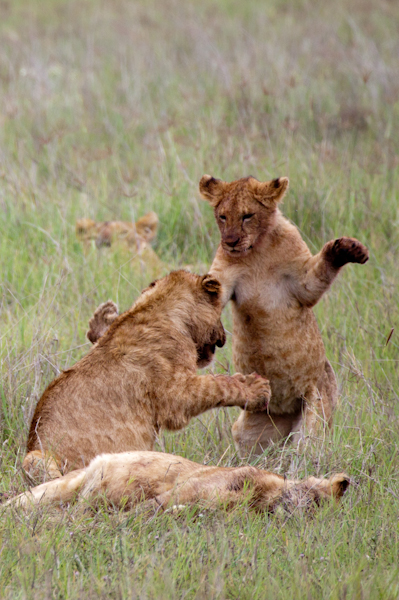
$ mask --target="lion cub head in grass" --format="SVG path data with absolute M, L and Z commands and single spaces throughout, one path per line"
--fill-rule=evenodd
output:
M 209 202 L 214 209 L 216 219 L 221 235 L 221 243 L 224 251 L 231 256 L 239 257 L 251 251 L 274 226 L 277 205 L 283 198 L 288 188 L 289 182 L 288 178 L 283 177 L 267 182 L 261 182 L 251 176 L 228 183 L 205 174 L 200 180 L 199 189 L 203 198 Z
M 139 251 L 154 240 L 157 233 L 159 221 L 157 214 L 151 211 L 136 221 L 137 222 L 111 221 L 97 223 L 91 219 L 85 218 L 76 220 L 76 234 L 78 238 L 86 244 L 94 240 L 97 247 L 108 246 L 108 247 L 117 242 L 123 242 L 130 248 Z
M 120 221 L 109 221 L 101 223 L 97 223 L 91 219 L 83 218 L 76 221 L 76 236 L 83 244 L 85 254 L 89 249 L 93 240 L 97 248 L 108 247 L 117 247 L 128 251 L 132 255 L 131 266 L 135 272 L 144 274 L 149 279 L 158 277 L 167 271 L 163 263 L 151 245 L 157 234 L 159 220 L 156 213 L 151 211 L 139 219 L 136 223 Z

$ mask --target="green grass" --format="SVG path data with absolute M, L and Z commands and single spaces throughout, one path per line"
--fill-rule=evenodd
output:
M 204 172 L 229 180 L 252 174 L 261 179 L 289 175 L 291 184 L 283 212 L 298 225 L 313 252 L 334 236 L 352 235 L 369 245 L 371 257 L 366 267 L 348 266 L 316 310 L 328 354 L 337 373 L 341 394 L 331 435 L 298 455 L 292 448 L 274 448 L 252 462 L 292 477 L 346 471 L 355 481 L 338 510 L 326 505 L 313 518 L 299 513 L 288 519 L 254 515 L 245 507 L 233 513 L 186 510 L 177 517 L 166 514 L 152 520 L 144 511 L 88 514 L 76 506 L 60 512 L 40 509 L 30 515 L 0 510 L 0 598 L 66 598 L 167 598 L 204 599 L 399 598 L 399 344 L 398 339 L 399 187 L 399 6 L 396 2 L 295 0 L 195 2 L 191 0 L 17 0 L 0 2 L 0 401 L 0 488 L 7 498 L 27 487 L 20 470 L 31 416 L 39 396 L 57 373 L 80 358 L 90 348 L 84 333 L 96 305 L 111 297 L 125 310 L 148 282 L 142 274 L 134 272 L 121 251 L 83 252 L 73 230 L 78 217 L 133 219 L 152 209 L 158 212 L 161 225 L 155 249 L 170 269 L 189 263 L 203 273 L 211 261 L 219 239 L 211 209 L 199 199 L 197 184 Z M 209 464 L 239 465 L 229 431 L 238 411 L 219 410 L 199 417 L 180 433 L 161 435 L 158 448 Z M 231 339 L 218 356 L 215 371 L 232 370 Z M 232 327 L 228 308 L 224 320 L 227 330 Z

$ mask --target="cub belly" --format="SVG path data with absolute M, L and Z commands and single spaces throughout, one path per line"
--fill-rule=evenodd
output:
M 261 321 L 253 319 L 251 313 L 244 314 L 240 308 L 233 306 L 233 359 L 236 370 L 245 374 L 255 372 L 269 379 L 272 393 L 268 411 L 276 414 L 296 413 L 301 410 L 303 400 L 314 383 L 322 379 L 325 366 L 325 350 L 315 318 L 311 311 L 304 312 L 298 311 L 287 315 L 287 311 L 271 311 L 267 316 L 265 312 Z

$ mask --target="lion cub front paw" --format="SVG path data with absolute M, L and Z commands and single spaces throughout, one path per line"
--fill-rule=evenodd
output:
M 271 390 L 269 381 L 256 373 L 253 373 L 249 375 L 243 375 L 239 373 L 233 376 L 242 383 L 245 385 L 245 395 L 246 399 L 243 408 L 251 412 L 256 412 L 266 410 L 271 396 Z
M 339 268 L 350 262 L 355 263 L 364 264 L 369 259 L 369 253 L 367 248 L 360 242 L 353 238 L 343 237 L 329 243 L 331 244 L 326 253 L 327 259 L 330 260 L 335 268 Z

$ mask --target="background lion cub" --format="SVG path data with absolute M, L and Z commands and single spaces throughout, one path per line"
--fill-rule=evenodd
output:
M 97 342 L 86 356 L 52 382 L 41 397 L 32 419 L 27 446 L 28 453 L 23 464 L 26 471 L 33 474 L 44 460 L 49 476 L 59 476 L 60 472 L 87 465 L 95 456 L 105 452 L 122 452 L 128 450 L 151 450 L 160 427 L 175 430 L 185 427 L 192 417 L 214 407 L 237 405 L 252 411 L 265 409 L 270 390 L 268 382 L 257 375 L 244 376 L 240 374 L 233 376 L 196 375 L 197 366 L 211 361 L 215 345 L 224 346 L 225 334 L 220 319 L 221 309 L 221 285 L 211 275 L 200 276 L 183 271 L 176 271 L 150 285 L 141 295 L 131 309 L 119 316 L 115 316 L 116 306 L 111 303 L 103 304 L 90 322 L 91 340 Z
M 120 245 L 132 253 L 131 267 L 136 271 L 146 273 L 150 279 L 158 277 L 167 270 L 161 260 L 151 246 L 151 242 L 156 238 L 159 222 L 158 215 L 152 211 L 143 216 L 135 222 L 115 221 L 102 222 L 97 223 L 91 219 L 86 218 L 78 219 L 75 226 L 76 235 L 83 243 L 84 251 L 88 250 L 92 241 L 94 241 L 97 248 Z
M 94 239 L 97 247 L 106 246 L 111 246 L 114 242 L 121 241 L 125 242 L 128 247 L 133 247 L 138 250 L 143 246 L 153 241 L 156 236 L 159 222 L 158 215 L 152 211 L 140 218 L 137 222 L 111 221 L 97 223 L 91 219 L 85 218 L 76 220 L 76 236 L 86 244 Z
M 235 368 L 245 373 L 255 371 L 270 380 L 271 396 L 268 412 L 258 414 L 243 412 L 233 427 L 233 435 L 239 451 L 246 452 L 255 446 L 258 453 L 272 441 L 276 441 L 291 434 L 294 442 L 299 442 L 305 431 L 312 432 L 317 423 L 329 424 L 337 396 L 335 375 L 325 355 L 325 350 L 312 308 L 331 284 L 342 267 L 348 262 L 365 263 L 368 259 L 368 250 L 358 240 L 345 237 L 327 243 L 317 255 L 312 255 L 296 227 L 284 218 L 277 206 L 288 189 L 288 177 L 265 182 L 249 177 L 227 183 L 204 174 L 199 185 L 200 193 L 214 208 L 215 217 L 221 233 L 221 241 L 210 271 L 223 285 L 223 306 L 231 299 L 233 304 L 233 355 Z

